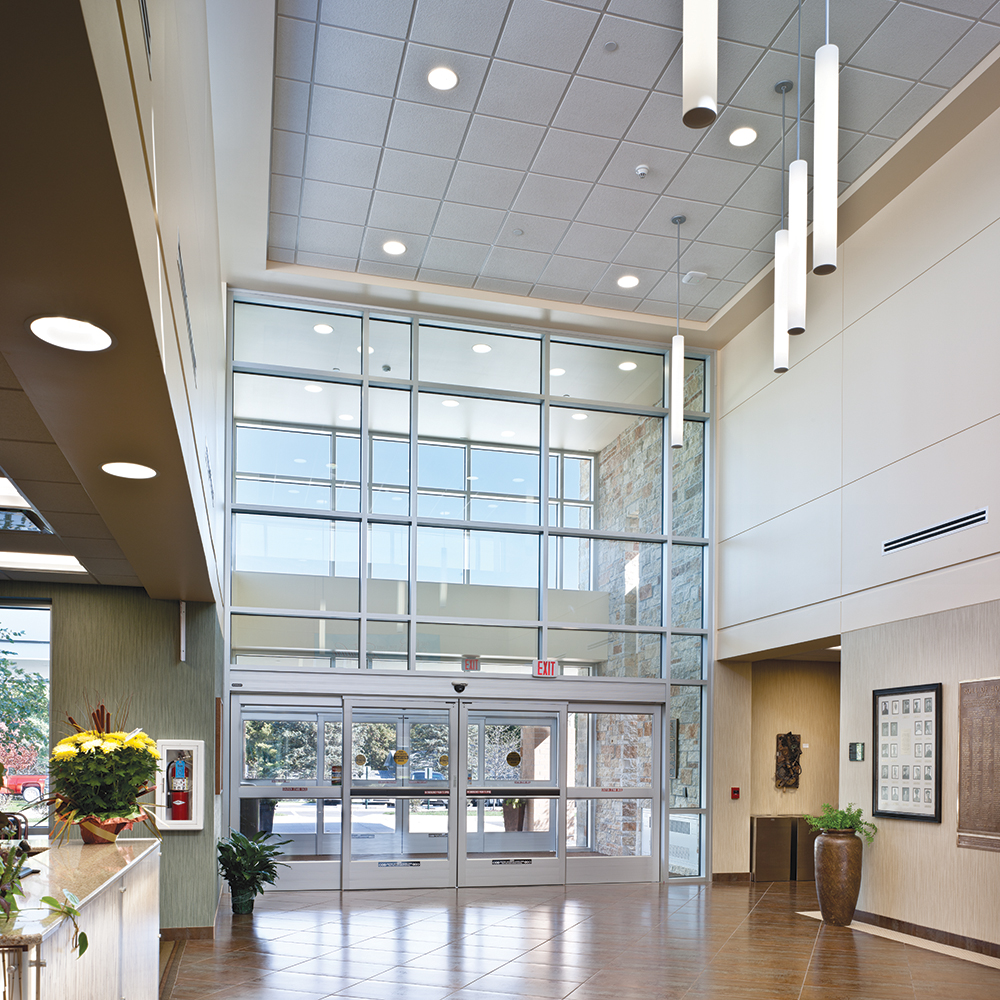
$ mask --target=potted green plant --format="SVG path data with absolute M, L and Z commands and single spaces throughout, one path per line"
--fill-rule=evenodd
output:
M 814 830 L 820 831 L 814 845 L 815 874 L 818 900 L 824 922 L 839 926 L 849 926 L 853 919 L 860 890 L 862 859 L 862 843 L 858 833 L 867 843 L 871 843 L 877 830 L 876 824 L 863 819 L 861 808 L 850 802 L 846 809 L 837 809 L 824 802 L 820 816 L 804 816 Z
M 281 847 L 291 842 L 287 840 L 270 843 L 276 834 L 260 831 L 250 837 L 231 829 L 229 838 L 218 842 L 219 871 L 230 887 L 233 914 L 248 914 L 253 912 L 255 897 L 263 891 L 264 886 L 276 882 L 278 864 L 288 867 L 287 863 L 275 860 L 282 855 Z

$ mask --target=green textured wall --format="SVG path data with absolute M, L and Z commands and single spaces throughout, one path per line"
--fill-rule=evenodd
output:
M 130 697 L 129 727 L 141 726 L 153 739 L 204 739 L 207 789 L 203 831 L 164 831 L 161 871 L 161 928 L 204 927 L 213 926 L 218 898 L 215 852 L 220 801 L 214 795 L 215 743 L 215 697 L 221 693 L 223 642 L 214 604 L 187 603 L 187 660 L 179 663 L 179 603 L 151 599 L 140 588 L 0 581 L 0 597 L 39 599 L 51 601 L 51 712 L 53 740 L 59 740 L 70 731 L 65 719 L 67 712 L 79 720 L 95 700 L 104 700 L 110 710 Z M 148 836 L 145 826 L 138 826 L 131 835 Z

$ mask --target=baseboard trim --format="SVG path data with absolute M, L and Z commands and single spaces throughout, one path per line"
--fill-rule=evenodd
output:
M 867 911 L 857 910 L 854 917 L 856 921 L 872 924 L 883 928 L 940 944 L 1000 959 L 1000 944 L 973 938 L 915 924 L 911 922 L 872 913 Z
M 751 880 L 751 872 L 717 872 L 712 875 L 712 883 L 749 883 Z
M 164 941 L 193 940 L 202 939 L 214 939 L 214 926 L 202 926 L 200 927 L 187 927 L 165 928 L 160 928 L 160 939 Z

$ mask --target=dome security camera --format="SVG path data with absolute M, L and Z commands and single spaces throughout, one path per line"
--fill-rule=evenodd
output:
M 467 685 L 466 683 L 453 682 L 452 686 L 457 693 L 461 694 L 466 689 Z

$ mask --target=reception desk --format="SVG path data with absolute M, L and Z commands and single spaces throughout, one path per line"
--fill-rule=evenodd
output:
M 26 864 L 41 871 L 22 879 L 26 898 L 19 899 L 20 911 L 10 919 L 0 920 L 0 949 L 5 957 L 8 977 L 7 988 L 10 1000 L 116 1000 L 156 1000 L 158 989 L 159 912 L 159 842 L 153 839 L 124 839 L 110 845 L 86 845 L 76 842 L 55 846 L 26 860 Z M 90 947 L 80 959 L 72 949 L 73 923 L 40 903 L 41 897 L 50 895 L 63 902 L 65 889 L 75 894 L 81 902 L 80 930 L 86 932 Z

